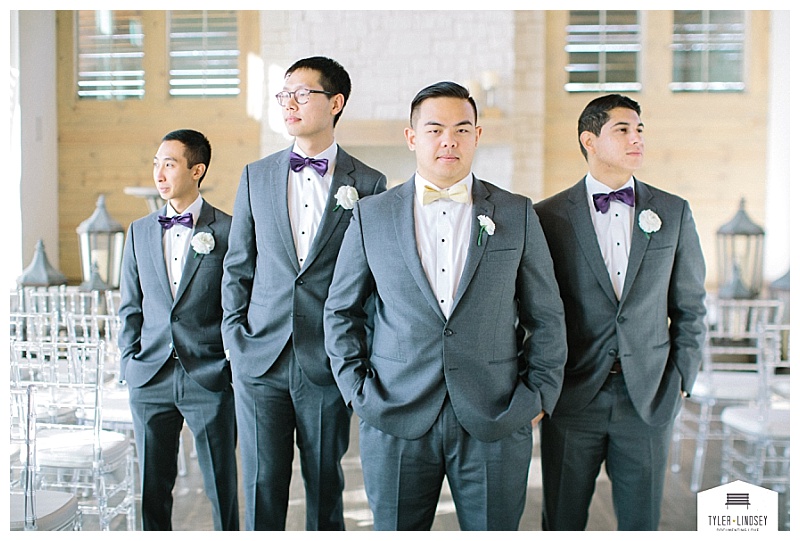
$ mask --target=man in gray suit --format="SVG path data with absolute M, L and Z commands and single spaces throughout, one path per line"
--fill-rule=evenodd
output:
M 221 295 L 222 265 L 227 248 L 231 217 L 204 201 L 198 190 L 210 164 L 211 148 L 206 136 L 194 130 L 178 130 L 165 135 L 154 158 L 153 174 L 156 187 L 167 204 L 159 210 L 132 223 L 128 231 L 122 266 L 120 317 L 122 325 L 119 341 L 121 353 L 121 373 L 128 385 L 142 485 L 141 505 L 143 530 L 171 530 L 172 492 L 176 478 L 180 434 L 185 421 L 194 435 L 195 447 L 217 530 L 239 530 L 237 479 L 235 413 L 230 367 L 225 357 L 220 329 L 222 317 Z
M 563 311 L 547 245 L 530 200 L 473 177 L 471 164 L 482 130 L 477 124 L 477 109 L 467 90 L 456 83 L 440 82 L 421 90 L 411 104 L 411 127 L 405 130 L 408 147 L 416 154 L 417 172 L 409 181 L 382 194 L 357 203 L 340 252 L 325 311 L 326 345 L 335 377 L 344 399 L 360 417 L 360 452 L 365 485 L 376 530 L 430 529 L 444 478 L 448 479 L 462 530 L 517 530 L 524 507 L 532 445 L 532 426 L 553 410 L 561 385 L 567 349 Z M 366 302 L 374 302 L 373 340 L 369 343 Z
M 306 528 L 310 530 L 344 530 L 342 491 L 345 483 L 340 461 L 349 446 L 350 414 L 337 390 L 324 347 L 322 313 L 338 252 L 355 200 L 385 190 L 386 177 L 347 154 L 334 141 L 334 129 L 351 91 L 348 73 L 336 62 L 322 56 L 299 60 L 286 71 L 284 88 L 277 96 L 289 134 L 296 138 L 293 146 L 245 166 L 238 189 L 223 282 L 223 336 L 233 369 L 245 498 L 245 526 L 247 530 L 285 530 L 294 447 L 296 441 L 306 493 Z
M 688 202 L 635 179 L 632 174 L 641 166 L 644 153 L 643 125 L 640 119 L 640 107 L 635 101 L 620 95 L 605 95 L 587 104 L 578 122 L 579 141 L 590 173 L 569 189 L 535 205 L 551 251 L 566 315 L 569 352 L 562 393 L 553 414 L 541 424 L 544 495 L 543 526 L 545 530 L 585 530 L 596 478 L 604 461 L 612 486 L 613 503 L 620 530 L 654 530 L 658 527 L 671 429 L 684 396 L 691 390 L 699 368 L 704 331 L 705 263 Z

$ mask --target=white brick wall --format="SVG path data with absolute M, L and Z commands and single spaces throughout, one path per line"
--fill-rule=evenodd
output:
M 476 97 L 483 96 L 479 88 L 473 88 L 483 72 L 491 70 L 498 74 L 502 86 L 497 97 L 502 105 L 510 97 L 514 65 L 514 28 L 513 11 L 363 11 L 328 11 L 264 12 L 262 18 L 263 55 L 266 64 L 276 63 L 285 70 L 295 59 L 315 55 L 328 56 L 340 62 L 352 77 L 353 89 L 345 114 L 351 119 L 407 119 L 411 98 L 424 86 L 442 80 L 452 80 L 468 86 Z
M 496 72 L 499 82 L 494 101 L 510 122 L 526 124 L 514 128 L 513 140 L 504 145 L 479 147 L 474 164 L 475 174 L 509 189 L 530 195 L 536 194 L 541 181 L 541 174 L 530 169 L 531 150 L 534 160 L 541 158 L 541 151 L 531 147 L 540 143 L 542 111 L 535 111 L 543 101 L 531 100 L 531 92 L 543 92 L 543 75 L 531 81 L 527 68 L 531 61 L 531 51 L 516 52 L 519 43 L 545 44 L 541 36 L 516 36 L 520 28 L 525 32 L 543 29 L 535 23 L 541 14 L 500 10 L 484 11 L 344 10 L 340 11 L 263 11 L 261 17 L 262 54 L 266 73 L 280 74 L 266 81 L 265 111 L 280 115 L 274 95 L 282 85 L 282 74 L 296 59 L 316 55 L 328 56 L 340 62 L 350 74 L 353 87 L 344 115 L 353 120 L 381 119 L 390 120 L 407 119 L 411 100 L 422 87 L 443 80 L 451 80 L 467 86 L 478 102 L 479 116 L 485 105 L 485 97 L 480 85 L 481 75 L 488 71 Z M 347 149 L 367 163 L 385 172 L 391 182 L 405 181 L 413 172 L 413 156 L 404 145 L 394 150 L 366 145 Z M 269 128 L 265 121 L 262 144 L 266 154 L 287 145 L 287 139 Z M 514 156 L 529 156 L 521 170 L 515 166 Z M 515 78 L 523 78 L 520 87 L 514 88 Z M 521 116 L 516 101 L 522 106 Z

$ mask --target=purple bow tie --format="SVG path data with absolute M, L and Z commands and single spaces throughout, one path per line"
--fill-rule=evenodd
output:
M 607 194 L 593 194 L 593 199 L 596 210 L 602 213 L 606 213 L 609 209 L 611 200 L 615 200 L 632 207 L 634 206 L 634 191 L 632 187 L 628 187 L 618 191 L 613 191 Z
M 304 157 L 294 152 L 292 152 L 290 156 L 290 166 L 293 171 L 300 172 L 304 167 L 309 166 L 313 168 L 320 176 L 324 176 L 328 169 L 328 159 L 316 159 Z
M 188 228 L 193 228 L 193 218 L 190 212 L 182 215 L 175 215 L 170 218 L 164 215 L 158 215 L 158 221 L 161 225 L 163 229 L 169 229 L 176 224 L 184 226 Z

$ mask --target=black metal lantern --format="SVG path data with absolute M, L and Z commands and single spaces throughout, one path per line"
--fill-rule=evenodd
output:
M 109 216 L 105 206 L 105 196 L 100 194 L 94 213 L 76 228 L 79 238 L 82 274 L 82 278 L 85 285 L 84 289 L 91 288 L 91 284 L 97 283 L 97 277 L 109 288 L 114 289 L 119 287 L 124 238 L 124 228 Z M 93 277 L 93 270 L 97 275 Z
M 725 299 L 752 299 L 758 297 L 762 289 L 763 273 L 763 259 L 764 229 L 751 221 L 744 209 L 745 201 L 742 197 L 739 209 L 732 219 L 717 230 L 718 278 L 719 289 L 718 297 Z

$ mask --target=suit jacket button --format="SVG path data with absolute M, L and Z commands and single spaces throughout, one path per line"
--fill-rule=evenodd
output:
M 608 351 L 608 356 L 615 357 L 617 357 L 617 350 L 613 349 L 612 349 Z
M 444 334 L 446 336 L 452 336 L 454 333 L 455 332 L 450 329 L 445 329 Z
M 176 322 L 179 321 L 179 317 L 177 316 L 173 316 L 172 319 L 172 321 Z
M 627 319 L 623 316 L 619 316 L 617 319 L 617 321 L 620 323 L 622 323 Z

